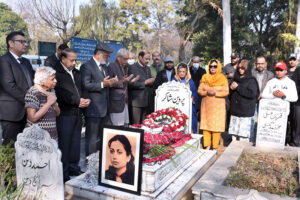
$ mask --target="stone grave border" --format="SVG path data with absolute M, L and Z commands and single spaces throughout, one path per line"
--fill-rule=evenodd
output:
M 284 150 L 280 149 L 276 149 L 259 147 L 255 147 L 251 146 L 249 142 L 239 141 L 233 141 L 227 148 L 220 157 L 209 169 L 201 178 L 192 188 L 192 192 L 194 196 L 194 200 L 235 200 L 238 196 L 245 195 L 249 194 L 250 190 L 244 189 L 235 188 L 223 185 L 223 183 L 226 179 L 229 174 L 230 170 L 229 168 L 235 166 L 238 159 L 244 150 L 247 152 L 256 153 L 262 152 L 276 154 L 285 154 L 293 156 L 298 158 L 299 173 L 300 175 L 300 148 L 296 147 L 285 147 Z M 258 192 L 259 195 L 271 200 L 295 200 L 299 198 L 288 197 L 288 196 L 283 197 L 278 195 L 267 193 Z M 248 199 L 252 199 L 251 197 Z M 253 190 L 250 191 L 253 192 Z
M 156 199 L 167 200 L 181 199 L 185 194 L 196 182 L 215 161 L 216 159 L 216 151 L 209 151 L 201 149 L 200 148 L 200 152 L 184 166 L 173 175 L 176 178 L 171 178 L 162 185 L 153 193 L 144 191 L 141 192 L 141 196 L 136 195 L 98 185 L 93 184 L 90 180 L 90 175 L 88 171 L 85 173 L 65 183 L 65 191 L 71 195 L 73 200 L 79 199 L 77 200 L 85 199 L 96 200 L 100 199 L 113 200 L 129 199 L 146 200 Z

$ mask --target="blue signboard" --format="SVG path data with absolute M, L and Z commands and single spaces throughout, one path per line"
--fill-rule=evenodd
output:
M 71 40 L 71 47 L 76 50 L 77 54 L 77 60 L 81 62 L 86 62 L 91 59 L 94 54 L 94 51 L 98 42 L 97 40 L 88 39 L 75 37 L 72 37 Z M 114 62 L 116 58 L 117 52 L 117 51 L 123 47 L 122 44 L 121 44 L 114 42 L 106 43 L 108 42 L 105 43 L 113 50 L 113 52 L 110 56 L 109 63 Z

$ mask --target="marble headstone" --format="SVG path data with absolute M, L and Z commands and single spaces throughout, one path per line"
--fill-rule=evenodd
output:
M 266 147 L 277 148 L 283 149 L 285 145 L 286 132 L 287 124 L 287 119 L 289 112 L 289 102 L 284 101 L 280 99 L 262 99 L 259 104 L 259 108 L 258 123 L 256 141 L 256 146 Z
M 22 199 L 57 200 L 64 200 L 64 192 L 63 175 L 61 159 L 61 153 L 55 140 L 50 138 L 50 136 L 48 132 L 38 127 L 38 125 L 34 125 L 24 129 L 24 131 L 18 135 L 15 145 L 16 152 L 15 157 L 16 162 L 17 184 L 19 185 L 24 184 L 24 188 L 22 192 Z
M 191 128 L 192 118 L 192 99 L 191 95 L 192 95 L 190 90 L 185 84 L 174 81 L 169 82 L 162 84 L 164 85 L 159 86 L 157 90 L 156 89 L 155 104 L 155 110 L 165 109 L 170 107 L 174 107 L 180 110 L 185 114 L 188 116 L 188 132 L 190 133 L 192 132 Z

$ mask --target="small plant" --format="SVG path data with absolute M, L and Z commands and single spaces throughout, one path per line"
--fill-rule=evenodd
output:
M 7 145 L 2 145 L 0 148 L 0 199 L 3 200 L 14 200 L 19 199 L 23 188 L 23 185 L 16 187 L 17 184 L 16 179 L 15 157 L 15 149 L 11 146 L 13 146 L 13 142 L 11 142 Z

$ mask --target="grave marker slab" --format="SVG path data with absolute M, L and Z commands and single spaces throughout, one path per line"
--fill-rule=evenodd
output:
M 16 161 L 17 185 L 25 184 L 22 194 L 22 199 L 58 200 L 64 200 L 64 191 L 63 176 L 61 158 L 61 153 L 55 140 L 50 138 L 50 136 L 48 132 L 38 127 L 38 125 L 34 125 L 24 129 L 23 133 L 20 133 L 15 144 L 16 153 L 15 157 Z
M 286 132 L 287 124 L 287 119 L 289 112 L 289 102 L 284 101 L 280 99 L 261 99 L 259 105 L 259 109 L 258 122 L 256 142 L 256 146 L 269 147 L 274 148 L 278 148 L 283 149 L 285 145 Z
M 177 81 L 173 81 L 165 83 L 163 85 L 159 86 L 157 90 L 156 89 L 155 104 L 155 111 L 168 108 L 170 107 L 174 107 L 180 110 L 188 116 L 188 132 L 190 133 L 192 132 L 191 128 L 192 118 L 192 103 L 191 92 L 189 88 L 182 83 L 176 82 Z

